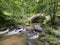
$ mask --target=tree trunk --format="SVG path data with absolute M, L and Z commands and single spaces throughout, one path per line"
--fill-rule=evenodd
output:
M 55 25 L 56 14 L 57 8 L 57 2 L 54 2 L 53 7 L 53 14 L 51 18 L 51 25 Z

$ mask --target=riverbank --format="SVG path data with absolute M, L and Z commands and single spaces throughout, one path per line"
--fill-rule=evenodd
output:
M 8 38 L 2 41 L 0 41 L 0 45 L 25 45 L 25 40 L 24 42 L 25 38 L 23 34 L 21 35 L 15 35 Z
M 26 45 L 25 34 L 20 35 L 22 34 L 18 35 L 14 35 L 2 41 L 0 41 L 0 45 Z M 37 43 L 39 44 L 37 45 L 42 45 L 42 43 L 37 39 L 33 40 Z

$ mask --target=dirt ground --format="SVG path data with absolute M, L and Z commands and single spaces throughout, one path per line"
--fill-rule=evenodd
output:
M 23 36 L 18 35 L 20 36 L 16 35 L 13 35 L 15 36 L 10 37 L 7 39 L 3 41 L 0 41 L 0 45 L 25 45 L 25 41 L 23 37 L 25 36 L 21 35 Z
M 23 35 L 15 35 L 8 38 L 6 40 L 0 41 L 0 45 L 26 45 L 25 36 L 26 35 L 21 34 Z M 42 45 L 41 42 L 36 39 L 35 41 L 39 44 L 37 45 Z

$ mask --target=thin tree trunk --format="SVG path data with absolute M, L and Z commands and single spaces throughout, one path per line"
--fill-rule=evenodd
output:
M 55 25 L 56 14 L 57 8 L 57 2 L 54 2 L 53 7 L 53 14 L 51 18 L 51 25 Z

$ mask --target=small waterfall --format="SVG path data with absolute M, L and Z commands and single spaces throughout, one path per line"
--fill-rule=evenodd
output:
M 16 29 L 16 28 L 11 31 L 9 31 L 6 35 L 5 33 L 5 37 L 8 37 L 12 35 L 17 35 L 15 34 L 20 35 L 21 34 L 22 36 L 22 33 L 26 34 L 26 42 L 27 44 L 25 45 L 38 45 L 36 41 L 35 43 L 35 39 L 37 39 L 38 38 L 40 33 L 42 33 L 39 31 L 43 31 L 43 29 L 37 25 L 36 25 L 34 30 L 33 31 L 29 30 L 28 30 L 25 28 L 20 28 Z M 36 29 L 36 30 L 35 31 L 35 29 Z
M 39 33 L 35 32 L 27 32 L 26 34 L 28 39 L 35 39 L 39 37 Z
M 37 39 L 39 37 L 39 33 L 34 31 L 27 31 L 25 32 L 26 36 L 26 45 L 38 45 L 36 41 L 34 40 Z
M 33 31 L 29 30 L 31 31 L 26 31 L 25 35 L 26 34 L 27 35 L 26 39 L 27 41 L 27 45 L 38 45 L 38 43 L 34 40 L 38 38 L 40 33 L 44 31 L 44 29 L 38 25 L 35 25 L 35 29 Z
M 12 35 L 19 34 L 27 30 L 24 29 L 22 28 L 20 29 L 14 29 L 13 31 L 9 31 L 6 35 Z

